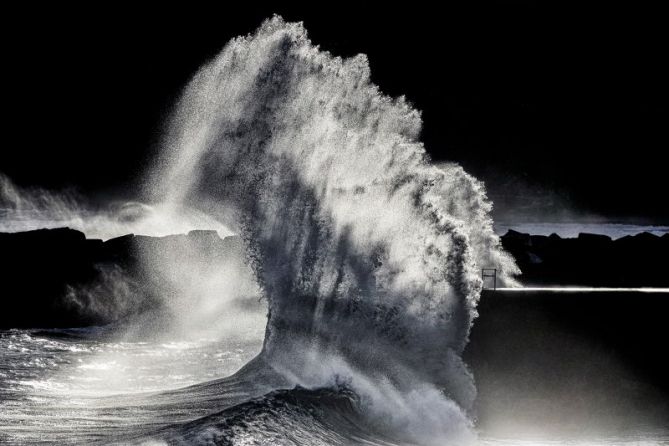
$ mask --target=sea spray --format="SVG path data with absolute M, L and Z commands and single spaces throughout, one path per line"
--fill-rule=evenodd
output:
M 157 236 L 185 233 L 197 229 L 207 229 L 216 230 L 222 238 L 232 233 L 218 221 L 204 214 L 182 206 L 176 208 L 170 203 L 148 203 L 136 201 L 113 201 L 102 206 L 93 206 L 82 196 L 72 190 L 53 191 L 35 187 L 23 188 L 13 183 L 10 178 L 0 172 L 0 232 L 17 232 L 48 228 L 69 227 L 85 233 L 88 238 L 97 238 L 106 240 L 131 233 L 140 235 Z
M 92 213 L 75 200 L 38 190 L 21 190 L 2 177 L 2 198 L 10 212 L 19 217 L 14 228 L 27 229 L 32 225 L 71 226 L 103 239 L 129 232 L 162 235 L 200 228 L 218 229 L 220 236 L 235 231 L 243 238 L 246 258 L 233 260 L 234 269 L 223 263 L 203 264 L 197 251 L 144 249 L 139 256 L 146 268 L 158 267 L 167 275 L 160 292 L 180 334 L 217 325 L 251 327 L 265 318 L 227 310 L 229 303 L 256 293 L 242 265 L 248 263 L 268 304 L 269 316 L 261 355 L 230 380 L 259 388 L 347 389 L 355 394 L 355 408 L 365 428 L 399 440 L 423 444 L 462 444 L 471 439 L 471 424 L 466 414 L 476 393 L 473 380 L 461 358 L 476 311 L 482 267 L 497 267 L 499 284 L 514 285 L 515 264 L 501 249 L 489 216 L 491 207 L 482 184 L 454 164 L 432 165 L 420 141 L 421 115 L 404 100 L 385 97 L 372 83 L 365 55 L 343 60 L 312 46 L 301 24 L 287 24 L 277 17 L 265 22 L 255 34 L 232 40 L 216 58 L 203 67 L 187 86 L 173 116 L 163 153 L 145 182 L 148 204 L 134 203 Z M 178 402 L 210 412 L 209 384 L 203 384 L 197 404 L 190 390 L 169 397 L 191 399 Z M 196 424 L 170 431 L 176 439 L 193 429 L 194 438 L 201 438 Z M 213 419 L 221 438 L 231 433 Z
M 490 206 L 482 184 L 454 165 L 432 165 L 419 139 L 421 116 L 402 98 L 386 98 L 371 81 L 366 56 L 339 59 L 311 44 L 302 25 L 273 18 L 265 22 L 254 35 L 232 40 L 219 55 L 196 74 L 177 105 L 163 156 L 146 185 L 154 200 L 192 208 L 225 222 L 244 238 L 255 274 L 268 300 L 269 314 L 262 359 L 297 383 L 316 387 L 330 384 L 335 377 L 349 376 L 352 388 L 363 391 L 377 404 L 391 393 L 374 391 L 365 382 L 387 383 L 401 395 L 434 395 L 426 389 L 438 389 L 444 400 L 453 399 L 465 410 L 471 405 L 476 390 L 462 358 L 481 288 L 480 267 L 496 267 L 500 284 L 512 285 L 516 266 L 501 249 L 489 216 Z M 461 418 L 451 410 L 435 420 L 435 425 Z M 417 433 L 425 419 L 413 416 Z M 394 399 L 395 410 L 409 401 Z

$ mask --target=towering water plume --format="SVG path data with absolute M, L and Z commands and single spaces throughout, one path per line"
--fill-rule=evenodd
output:
M 490 207 L 482 184 L 455 165 L 432 165 L 419 139 L 421 115 L 402 98 L 390 99 L 371 83 L 366 56 L 339 59 L 311 44 L 302 25 L 287 23 L 276 17 L 265 22 L 255 34 L 232 40 L 216 58 L 200 69 L 184 92 L 174 116 L 165 153 L 146 186 L 156 199 L 211 214 L 243 235 L 255 274 L 268 300 L 270 314 L 262 357 L 300 384 L 314 384 L 355 370 L 391 383 L 396 389 L 414 389 L 423 383 L 437 386 L 466 408 L 472 402 L 474 387 L 460 356 L 466 344 L 481 287 L 480 267 L 497 267 L 501 283 L 512 284 L 516 266 L 501 249 L 489 216 Z

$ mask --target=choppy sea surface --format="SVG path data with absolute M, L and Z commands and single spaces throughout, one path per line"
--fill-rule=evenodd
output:
M 287 393 L 271 392 L 258 399 L 264 390 L 250 388 L 243 378 L 233 382 L 220 379 L 235 373 L 259 352 L 261 336 L 225 340 L 205 338 L 186 340 L 119 338 L 103 328 L 56 330 L 10 330 L 0 332 L 0 444 L 248 444 L 408 444 L 378 437 L 330 431 L 351 428 L 348 421 L 342 424 L 341 417 L 348 418 L 348 400 L 337 395 L 296 390 Z M 517 446 L 572 445 L 577 446 L 646 445 L 668 445 L 668 433 L 595 439 L 493 438 L 481 431 L 478 443 L 482 445 Z M 220 423 L 230 423 L 242 416 L 246 437 L 222 427 Z M 179 426 L 179 436 L 164 434 L 174 426 Z M 197 437 L 186 434 L 191 425 L 197 425 Z M 155 443 L 146 440 L 146 432 L 159 439 Z M 334 417 L 336 424 L 322 422 Z M 202 436 L 201 431 L 217 433 Z M 220 407 L 224 412 L 217 413 L 215 407 Z M 212 411 L 216 422 L 210 422 Z M 192 406 L 184 402 L 193 399 Z
M 114 431 L 122 432 L 135 424 L 150 426 L 166 416 L 173 421 L 195 417 L 196 412 L 189 413 L 184 404 L 184 413 L 157 413 L 163 411 L 157 393 L 215 380 L 230 375 L 257 354 L 260 348 L 260 341 L 230 339 L 223 342 L 219 339 L 204 338 L 185 340 L 158 339 L 150 340 L 126 339 L 120 338 L 104 328 L 82 329 L 18 330 L 0 331 L 0 444 L 82 444 L 99 439 L 106 443 L 115 437 Z

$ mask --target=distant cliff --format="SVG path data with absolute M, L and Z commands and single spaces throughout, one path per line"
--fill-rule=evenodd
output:
M 523 285 L 571 285 L 613 287 L 669 287 L 669 233 L 660 237 L 646 232 L 633 236 L 627 236 L 614 240 L 607 236 L 603 235 L 581 233 L 577 238 L 562 238 L 555 234 L 549 236 L 531 235 L 510 230 L 501 238 L 503 246 L 516 260 L 522 272 L 519 278 Z

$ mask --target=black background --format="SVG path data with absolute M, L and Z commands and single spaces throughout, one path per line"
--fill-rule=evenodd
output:
M 215 55 L 231 37 L 252 32 L 266 18 L 277 12 L 290 21 L 303 20 L 313 42 L 337 55 L 368 54 L 374 80 L 387 95 L 405 95 L 424 114 L 423 142 L 434 160 L 456 161 L 485 182 L 501 216 L 519 214 L 518 218 L 589 217 L 669 223 L 669 208 L 666 203 L 667 140 L 666 45 L 662 11 L 629 5 L 514 2 L 471 3 L 427 8 L 416 3 L 376 6 L 362 2 L 348 4 L 335 2 L 306 8 L 275 6 L 242 9 L 222 3 L 215 7 L 203 5 L 106 8 L 23 6 L 20 11 L 5 11 L 2 30 L 4 134 L 0 156 L 0 171 L 20 185 L 39 185 L 52 188 L 74 187 L 84 194 L 101 198 L 132 194 L 137 180 L 158 149 L 165 119 L 184 85 L 202 63 Z

